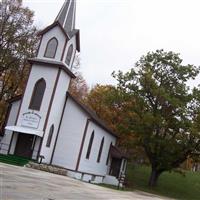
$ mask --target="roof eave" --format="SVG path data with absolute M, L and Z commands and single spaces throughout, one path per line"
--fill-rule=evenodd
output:
M 55 26 L 59 26 L 59 27 L 67 38 L 69 39 L 69 38 L 66 32 L 62 26 L 59 22 L 60 21 L 56 21 L 54 22 L 50 25 L 46 27 L 46 28 L 39 32 L 38 33 L 38 34 L 36 35 L 41 36 L 43 35 L 51 29 L 55 27 Z
M 55 22 L 48 26 L 44 29 L 36 34 L 38 35 L 36 36 L 41 36 L 43 35 L 51 29 L 52 29 L 56 26 L 60 26 L 59 27 L 67 38 L 69 40 L 70 38 L 65 30 L 59 22 L 60 21 L 55 21 Z M 80 32 L 79 29 L 75 35 L 76 35 L 76 42 L 77 46 L 76 48 L 79 53 L 80 51 Z
M 94 118 L 90 112 L 84 108 L 84 106 L 77 100 L 68 92 L 67 93 L 67 98 L 68 96 L 78 105 L 79 105 L 80 108 L 89 115 L 90 119 L 89 117 L 90 121 L 92 121 L 97 124 L 107 132 L 114 136 L 114 137 L 119 138 L 119 136 L 107 127 L 101 123 L 99 122 L 100 120 L 99 118 L 99 121 Z
M 14 97 L 7 100 L 8 103 L 12 103 L 18 101 L 22 99 L 22 95 L 18 95 Z
M 28 62 L 31 64 L 39 64 L 46 65 L 50 67 L 58 67 L 64 71 L 72 78 L 76 78 L 76 76 L 61 62 L 53 61 L 49 60 L 45 60 L 36 58 L 30 58 L 32 59 L 28 59 Z
M 119 138 L 118 134 L 117 136 L 116 134 L 117 133 L 115 133 L 108 128 L 103 125 L 100 123 L 95 119 L 91 117 L 91 121 L 92 121 L 97 124 L 106 131 L 110 133 L 112 135 L 117 138 Z

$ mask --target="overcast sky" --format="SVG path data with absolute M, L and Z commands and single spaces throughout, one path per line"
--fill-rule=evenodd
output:
M 200 0 L 77 0 L 76 24 L 76 28 L 80 29 L 81 55 L 81 71 L 89 86 L 93 86 L 97 83 L 106 84 L 114 84 L 115 80 L 111 76 L 112 71 L 124 70 L 124 72 L 129 70 L 140 57 L 150 51 L 154 51 L 162 48 L 167 51 L 171 50 L 180 54 L 185 64 L 191 64 L 200 65 L 200 10 Z M 53 22 L 65 0 L 24 0 L 24 5 L 35 11 L 35 25 L 40 28 L 44 28 Z

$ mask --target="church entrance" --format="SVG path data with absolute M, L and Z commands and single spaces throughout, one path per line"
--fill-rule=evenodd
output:
M 118 178 L 119 176 L 121 164 L 121 159 L 116 158 L 112 158 L 111 166 L 110 171 L 110 175 L 114 176 Z
M 18 137 L 15 149 L 15 155 L 28 158 L 32 158 L 33 149 L 32 147 L 33 143 L 34 135 L 19 133 L 18 132 Z

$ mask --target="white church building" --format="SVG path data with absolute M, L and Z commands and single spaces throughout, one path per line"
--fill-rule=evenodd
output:
M 86 181 L 91 181 L 117 184 L 117 179 L 121 173 L 125 173 L 126 165 L 126 159 L 116 146 L 117 136 L 89 109 L 83 105 L 68 92 L 70 80 L 76 77 L 71 70 L 76 52 L 80 51 L 79 30 L 75 29 L 75 7 L 76 2 L 73 0 L 66 0 L 58 15 L 53 23 L 39 33 L 40 37 L 40 44 L 37 53 L 37 57 L 28 59 L 31 65 L 31 69 L 25 90 L 23 96 L 18 96 L 10 100 L 3 136 L 0 136 L 0 153 L 15 155 L 32 159 L 38 161 L 41 156 L 43 157 L 42 163 L 59 166 L 67 169 L 72 177 Z

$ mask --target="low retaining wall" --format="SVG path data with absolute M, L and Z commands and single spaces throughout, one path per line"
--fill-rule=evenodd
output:
M 47 172 L 56 174 L 66 176 L 87 182 L 96 183 L 96 184 L 103 183 L 112 185 L 116 185 L 117 186 L 119 182 L 118 181 L 115 177 L 107 175 L 104 177 L 96 175 L 93 175 L 82 172 L 76 172 L 68 170 L 64 168 L 58 166 L 45 164 L 41 164 L 33 162 L 29 162 L 29 163 L 25 165 L 27 167 L 40 170 L 42 171 L 46 171 Z
M 43 171 L 44 171 L 56 174 L 67 176 L 67 170 L 63 168 L 56 166 L 49 165 L 45 164 L 40 164 L 32 162 L 30 162 L 25 166 L 27 167 L 40 170 Z

